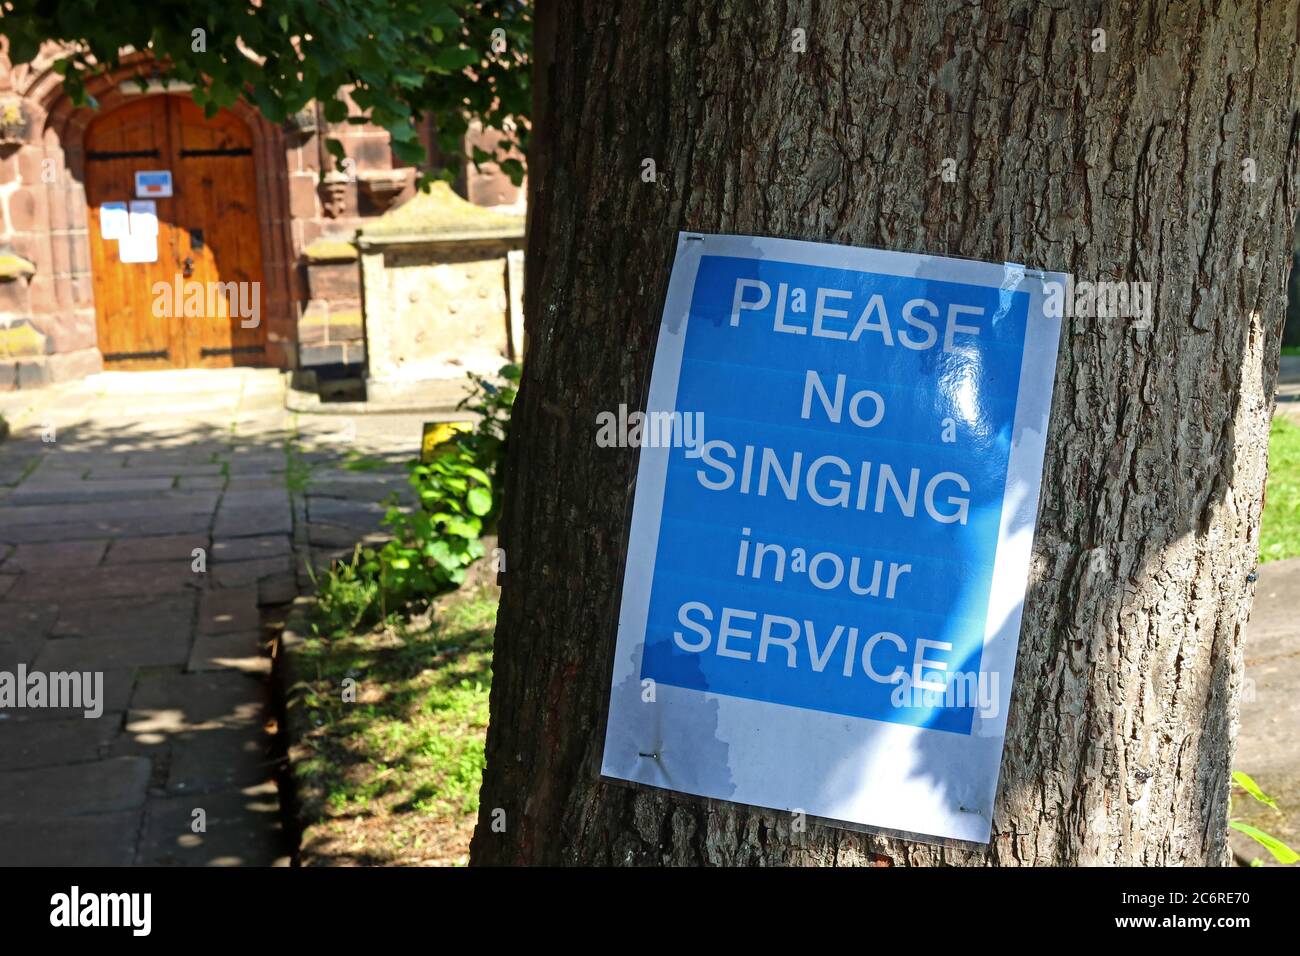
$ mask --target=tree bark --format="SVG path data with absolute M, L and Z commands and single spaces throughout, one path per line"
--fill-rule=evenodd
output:
M 1300 25 L 1295 0 L 1164 2 L 896 0 L 888 3 L 628 0 L 539 4 L 539 45 L 548 100 L 538 136 L 545 172 L 534 166 L 524 379 L 515 413 L 501 541 L 509 556 L 497 630 L 487 763 L 472 859 L 477 864 L 1158 865 L 1225 864 L 1228 790 L 1288 272 L 1300 149 Z M 795 833 L 789 815 L 601 781 L 598 777 L 637 451 L 595 447 L 596 414 L 643 403 L 677 230 L 766 235 L 1021 263 L 1090 280 L 1150 282 L 1156 301 L 1149 329 L 1127 319 L 1067 318 L 1063 327 L 1034 555 L 990 845 L 957 849 L 816 825 Z M 642 182 L 643 159 L 656 160 L 657 182 Z M 794 30 L 805 30 L 807 52 L 793 52 Z M 943 179 L 944 159 L 956 160 L 955 182 Z

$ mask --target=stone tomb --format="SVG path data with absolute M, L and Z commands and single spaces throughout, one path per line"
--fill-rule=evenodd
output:
M 367 398 L 380 403 L 453 406 L 468 388 L 467 373 L 493 374 L 506 362 L 522 355 L 522 276 L 524 218 L 487 210 L 464 201 L 442 182 L 419 194 L 358 232 L 368 367 Z

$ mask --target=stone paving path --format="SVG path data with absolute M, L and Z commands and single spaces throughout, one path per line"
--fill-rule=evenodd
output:
M 35 420 L 0 447 L 0 672 L 103 672 L 103 714 L 95 719 L 71 709 L 6 709 L 0 712 L 0 864 L 268 864 L 288 861 L 280 827 L 268 679 L 271 665 L 261 609 L 290 602 L 296 593 L 280 379 L 275 373 L 241 370 L 214 374 L 163 373 L 142 377 L 105 376 L 46 397 Z
M 1300 557 L 1261 565 L 1245 648 L 1245 675 L 1238 742 L 1233 768 L 1250 774 L 1268 795 L 1278 801 L 1279 811 L 1272 810 L 1246 796 L 1234 798 L 1232 814 L 1300 849 Z M 1234 832 L 1231 840 L 1234 851 L 1246 860 L 1259 858 L 1266 865 L 1274 865 L 1272 858 L 1249 838 Z
M 0 444 L 0 672 L 102 672 L 103 714 L 88 720 L 80 710 L 0 708 L 0 864 L 151 865 L 285 865 L 291 856 L 281 824 L 269 653 L 289 601 L 311 586 L 304 560 L 320 565 L 379 533 L 383 497 L 405 487 L 404 462 L 418 453 L 421 421 L 432 415 L 298 416 L 285 412 L 283 379 L 274 371 L 242 369 L 152 373 L 112 373 L 44 392 L 3 396 L 0 407 L 14 426 L 14 436 Z M 200 809 L 207 829 L 194 832 Z M 196 548 L 207 564 L 196 571 Z

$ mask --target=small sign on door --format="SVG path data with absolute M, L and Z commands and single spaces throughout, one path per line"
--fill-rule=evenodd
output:
M 173 196 L 173 185 L 172 174 L 170 170 L 155 170 L 153 171 L 136 171 L 135 176 L 135 189 L 137 197 L 146 198 L 167 198 Z
M 100 224 L 101 238 L 105 240 L 118 240 L 129 233 L 128 203 L 114 201 L 101 204 L 100 209 Z
M 129 204 L 129 232 L 134 235 L 145 234 L 158 234 L 157 206 L 155 201 L 149 200 L 132 200 Z
M 127 233 L 119 238 L 119 251 L 120 261 L 124 263 L 149 263 L 156 262 L 158 258 L 158 227 L 156 202 L 152 200 L 131 200 L 129 204 Z

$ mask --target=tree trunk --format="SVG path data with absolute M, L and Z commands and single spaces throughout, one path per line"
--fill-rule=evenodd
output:
M 1227 800 L 1288 270 L 1300 148 L 1300 26 L 1295 2 L 900 1 L 892 2 L 626 2 L 540 5 L 537 72 L 548 101 L 538 129 L 528 270 L 528 353 L 514 425 L 502 541 L 509 558 L 497 630 L 487 764 L 472 860 L 484 864 L 1225 864 Z M 1150 282 L 1156 301 L 1150 327 L 1124 319 L 1068 318 L 1064 320 L 1035 547 L 990 845 L 973 851 L 818 826 L 792 833 L 791 815 L 603 782 L 598 777 L 637 451 L 595 447 L 597 413 L 642 405 L 678 230 L 766 235 L 1011 262 L 1073 274 L 1075 279 Z M 656 160 L 657 182 L 642 182 L 643 159 Z M 944 159 L 956 160 L 955 182 L 944 181 Z

